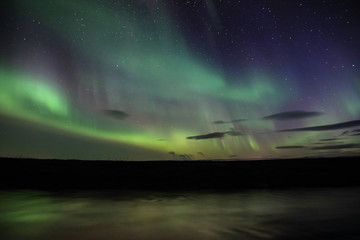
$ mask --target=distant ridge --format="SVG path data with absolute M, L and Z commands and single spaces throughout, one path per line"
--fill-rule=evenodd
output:
M 38 189 L 51 190 L 74 189 L 115 189 L 119 190 L 140 189 L 178 190 L 185 189 L 201 190 L 208 189 L 228 190 L 250 188 L 283 188 L 306 187 L 329 187 L 360 186 L 360 176 L 358 166 L 359 157 L 345 157 L 341 158 L 307 158 L 279 160 L 260 160 L 256 161 L 246 160 L 236 161 L 232 159 L 227 161 L 205 160 L 197 161 L 127 161 L 49 160 L 1 158 L 0 189 Z

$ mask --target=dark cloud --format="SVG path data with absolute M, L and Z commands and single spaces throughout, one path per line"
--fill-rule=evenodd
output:
M 202 152 L 198 152 L 198 154 L 205 158 L 205 154 Z
M 294 145 L 290 145 L 288 146 L 277 146 L 276 149 L 298 149 L 307 148 L 304 146 Z
M 103 113 L 108 116 L 114 118 L 121 120 L 122 120 L 130 116 L 130 115 L 122 111 L 118 110 L 102 110 Z
M 360 129 L 354 129 L 356 130 L 352 130 L 352 132 L 360 132 Z
M 288 112 L 283 112 L 267 116 L 263 117 L 263 119 L 270 120 L 284 120 L 299 119 L 311 117 L 315 117 L 324 114 L 320 112 L 310 111 L 290 111 Z
M 360 136 L 360 133 L 354 133 L 356 134 L 352 134 L 349 136 Z
M 217 124 L 222 124 L 227 123 L 229 122 L 223 121 L 215 121 L 212 123 Z
M 342 138 L 329 138 L 325 139 L 321 139 L 318 141 L 334 141 L 344 139 Z
M 332 150 L 345 149 L 356 148 L 360 148 L 360 144 L 342 144 L 338 145 L 328 145 L 317 147 L 309 148 L 312 150 Z
M 192 155 L 186 154 L 179 154 L 178 156 L 178 160 L 192 160 Z
M 224 121 L 221 120 L 217 121 L 212 122 L 215 124 L 222 124 L 233 123 L 237 122 L 246 121 L 246 119 L 234 119 L 236 120 Z
M 345 143 L 343 142 L 329 142 L 331 143 L 327 142 L 319 142 L 317 143 L 312 143 L 315 144 L 334 144 Z
M 177 154 L 173 151 L 169 151 L 171 152 L 167 152 L 173 157 L 174 160 L 192 160 L 193 156 L 190 154 Z
M 281 132 L 300 131 L 322 131 L 335 130 L 353 127 L 358 126 L 360 126 L 360 120 L 353 120 L 355 121 L 351 121 L 334 124 L 324 125 L 309 127 L 300 128 L 288 129 L 280 130 L 276 132 Z
M 215 132 L 213 133 L 212 133 L 201 135 L 187 137 L 187 139 L 193 139 L 197 140 L 204 139 L 209 139 L 220 138 L 224 137 L 224 136 L 226 132 Z
M 341 134 L 339 135 L 341 136 L 345 135 L 349 133 L 348 129 L 347 131 L 345 131 Z
M 223 132 L 215 132 L 202 135 L 190 136 L 186 138 L 189 139 L 193 139 L 198 140 L 203 139 L 207 139 L 222 138 L 227 134 L 231 136 L 241 136 L 246 135 L 242 133 L 233 129 L 229 130 L 231 131 Z

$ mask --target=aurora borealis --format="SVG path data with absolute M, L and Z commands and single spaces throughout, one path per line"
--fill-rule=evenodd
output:
M 0 5 L 0 157 L 11 157 L 148 160 L 153 159 L 180 159 L 185 155 L 195 159 L 226 159 L 230 156 L 242 159 L 309 157 L 357 155 L 360 149 L 360 137 L 356 135 L 360 113 L 360 44 L 358 8 L 355 1 L 326 0 L 320 1 L 253 1 L 249 0 L 233 1 L 215 0 L 193 1 L 140 0 L 136 1 L 73 0 L 4 0 Z M 334 139 L 328 142 L 320 139 Z

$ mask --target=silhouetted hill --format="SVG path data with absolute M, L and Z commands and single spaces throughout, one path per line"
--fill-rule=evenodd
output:
M 360 177 L 357 157 L 348 157 L 346 158 L 296 159 L 280 160 L 242 161 L 118 161 L 98 161 L 62 160 L 11 159 L 7 158 L 0 159 L 1 168 L 0 183 L 0 189 L 16 189 L 20 188 L 39 189 L 158 189 L 166 190 L 183 189 L 225 189 L 258 188 L 328 187 L 360 185 Z

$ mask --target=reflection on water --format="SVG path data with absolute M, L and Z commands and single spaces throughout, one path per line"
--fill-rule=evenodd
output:
M 13 192 L 7 191 L 0 192 L 0 240 L 35 239 L 67 240 L 76 239 L 198 239 L 342 239 L 360 239 L 360 233 L 358 229 L 360 213 L 360 188 L 347 188 L 340 189 L 261 190 L 247 191 L 232 193 L 223 193 L 214 192 L 210 193 L 186 192 L 179 193 L 129 192 L 78 192 L 56 193 L 24 191 Z

